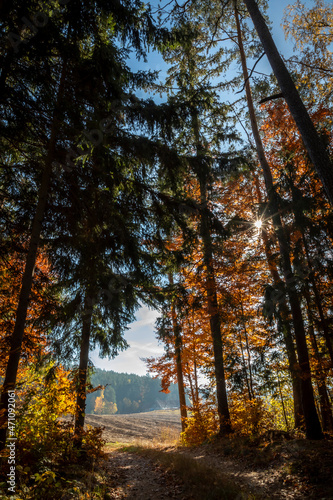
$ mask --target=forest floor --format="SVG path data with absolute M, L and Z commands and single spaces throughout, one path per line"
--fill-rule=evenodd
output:
M 109 478 L 106 498 L 111 499 L 164 500 L 168 499 L 199 500 L 283 499 L 298 500 L 302 499 L 325 500 L 333 499 L 333 441 L 327 440 L 318 442 L 301 439 L 285 440 L 235 438 L 216 441 L 192 448 L 184 448 L 177 444 L 180 428 L 178 411 L 161 411 L 127 415 L 99 416 L 92 415 L 87 417 L 87 423 L 94 426 L 99 425 L 105 426 L 103 436 L 107 443 L 105 450 L 109 457 L 103 466 L 103 474 Z

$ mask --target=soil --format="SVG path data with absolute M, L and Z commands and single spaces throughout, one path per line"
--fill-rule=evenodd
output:
M 175 443 L 180 431 L 180 417 L 177 411 L 157 411 L 139 414 L 104 416 L 87 416 L 87 424 L 105 426 L 103 436 L 110 445 L 105 450 L 109 452 L 108 469 L 113 481 L 109 494 L 112 499 L 162 500 L 170 498 L 192 500 L 185 493 L 182 483 L 175 475 L 147 457 L 126 451 L 121 451 L 115 447 L 115 443 L 134 443 L 143 447 L 157 447 L 164 453 L 175 453 L 186 454 L 217 472 L 221 472 L 241 487 L 246 492 L 243 498 L 250 498 L 270 500 L 299 500 L 303 499 L 322 500 L 333 500 L 333 440 L 317 441 L 308 441 L 304 439 L 294 439 L 286 442 L 282 439 L 274 441 L 264 440 L 253 441 L 240 438 L 219 441 L 194 448 L 180 448 L 170 444 L 173 439 Z
M 174 475 L 166 471 L 160 466 L 148 458 L 132 453 L 114 450 L 109 454 L 108 471 L 113 480 L 117 479 L 117 485 L 109 490 L 109 499 L 116 499 L 143 500 L 159 500 L 176 499 L 181 500 L 190 499 L 185 495 L 183 486 Z
M 173 440 L 177 440 L 181 431 L 180 414 L 178 410 L 161 410 L 142 413 L 117 415 L 86 415 L 86 424 L 94 426 L 100 426 L 104 427 L 103 436 L 107 443 L 134 443 L 143 442 L 146 440 L 150 441 L 169 442 Z
M 288 441 L 275 441 L 258 444 L 236 443 L 229 445 L 225 441 L 192 449 L 186 449 L 185 453 L 210 466 L 221 470 L 245 490 L 250 492 L 255 499 L 276 500 L 333 500 L 333 441 L 308 441 L 304 439 L 296 439 Z

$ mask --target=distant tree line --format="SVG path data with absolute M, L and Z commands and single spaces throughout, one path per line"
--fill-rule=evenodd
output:
M 86 407 L 86 413 L 94 414 L 111 414 L 116 413 L 121 414 L 142 412 L 164 408 L 179 407 L 178 389 L 176 384 L 172 384 L 169 389 L 170 393 L 161 392 L 161 380 L 157 378 L 154 379 L 150 376 L 141 376 L 133 374 L 123 373 L 119 373 L 96 368 L 91 378 L 91 383 L 94 388 L 99 386 L 106 387 L 87 394 Z

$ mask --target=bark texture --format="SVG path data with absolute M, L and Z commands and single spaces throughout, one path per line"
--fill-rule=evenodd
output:
M 171 309 L 171 313 L 173 330 L 174 338 L 175 354 L 177 377 L 178 389 L 180 406 L 181 418 L 182 431 L 184 432 L 186 428 L 187 413 L 185 392 L 183 374 L 183 368 L 181 352 L 182 348 L 182 340 L 179 325 L 177 320 L 177 316 L 175 308 L 174 302 L 172 299 Z M 169 275 L 169 281 L 170 285 L 173 285 L 173 277 L 171 273 Z
M 78 374 L 77 395 L 76 403 L 75 422 L 74 428 L 75 434 L 75 443 L 77 448 L 82 448 L 82 435 L 84 428 L 85 417 L 86 397 L 87 369 L 88 371 L 89 354 L 91 329 L 93 310 L 93 297 L 91 293 L 87 292 L 86 293 L 83 316 L 82 331 L 80 349 L 80 357 Z

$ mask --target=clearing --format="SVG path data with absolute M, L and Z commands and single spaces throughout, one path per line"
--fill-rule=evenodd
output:
M 178 439 L 181 431 L 180 416 L 179 410 L 159 410 L 155 411 L 141 413 L 116 415 L 86 415 L 86 424 L 94 426 L 100 426 L 104 427 L 103 436 L 107 443 L 136 443 L 147 440 L 161 442 L 161 440 L 167 442 Z

